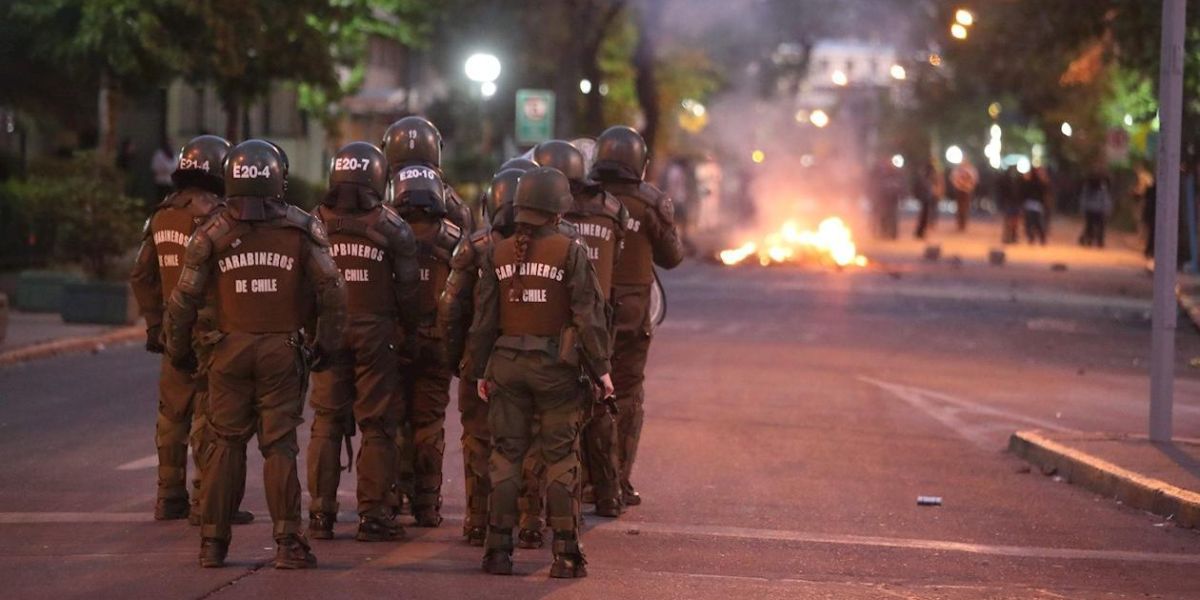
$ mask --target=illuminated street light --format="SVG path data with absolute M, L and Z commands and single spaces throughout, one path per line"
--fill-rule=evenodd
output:
M 935 53 L 931 53 L 928 57 L 929 64 L 935 67 L 939 67 L 943 64 L 943 60 L 940 54 Z
M 959 24 L 965 27 L 969 27 L 974 24 L 975 19 L 973 13 L 966 9 L 958 9 L 955 14 L 955 21 Z
M 905 160 L 903 156 L 899 154 L 894 154 L 891 159 L 891 163 L 895 168 L 900 169 L 905 166 Z
M 585 78 L 580 80 L 579 84 L 579 88 L 582 94 L 586 95 L 591 92 L 593 86 L 590 80 Z
M 761 150 L 755 150 L 752 152 L 751 157 L 753 162 L 759 164 L 763 163 L 765 159 L 765 153 Z
M 478 83 L 493 82 L 498 78 L 501 72 L 501 64 L 498 58 L 494 55 L 483 53 L 478 53 L 470 56 L 465 62 L 464 69 L 467 76 L 470 80 Z
M 606 96 L 609 92 L 609 87 L 607 83 L 601 83 L 598 88 L 598 91 L 601 96 Z
M 488 98 L 493 96 L 497 91 L 497 86 L 495 82 L 491 81 L 485 81 L 480 84 L 480 90 L 483 97 Z
M 960 40 L 965 40 L 968 36 L 968 32 L 967 28 L 962 25 L 958 23 L 954 23 L 950 28 L 950 32 L 953 37 Z
M 1133 116 L 1130 114 L 1125 114 L 1123 121 L 1126 127 L 1132 127 L 1134 124 Z
M 953 145 L 948 147 L 945 154 L 946 159 L 948 163 L 956 165 L 960 164 L 963 160 L 963 151 L 957 145 Z
M 811 113 L 809 118 L 811 123 L 818 128 L 824 128 L 829 124 L 830 118 L 823 110 L 818 109 Z
M 990 117 L 994 119 L 998 118 L 1002 111 L 1002 105 L 998 102 L 992 102 L 988 107 L 987 111 Z
M 834 84 L 838 86 L 845 86 L 849 83 L 848 76 L 843 71 L 839 70 L 835 70 L 831 75 L 831 79 Z
M 1061 125 L 1060 130 L 1063 135 L 1070 138 L 1073 134 L 1073 128 L 1069 122 L 1063 122 Z
M 890 71 L 890 75 L 893 79 L 898 80 L 906 80 L 906 71 L 904 67 L 900 65 L 896 64 L 891 66 Z

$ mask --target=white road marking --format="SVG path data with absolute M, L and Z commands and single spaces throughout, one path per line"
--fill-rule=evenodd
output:
M 158 463 L 158 458 L 157 454 L 153 454 L 120 465 L 116 467 L 116 470 L 127 471 L 148 469 L 157 467 Z
M 858 380 L 874 385 L 890 393 L 942 423 L 964 438 L 983 449 L 992 450 L 996 447 L 996 433 L 999 429 L 997 421 L 1029 425 L 1053 431 L 1073 431 L 1056 423 L 934 391 L 882 381 L 866 376 L 857 376 Z M 970 423 L 959 415 L 983 416 L 992 418 L 988 422 Z
M 755 528 L 631 521 L 606 521 L 588 530 L 609 535 L 627 536 L 627 531 L 636 530 L 643 534 L 657 534 L 669 536 L 700 536 L 730 539 L 764 541 L 779 541 L 846 546 L 881 547 L 938 552 L 950 552 L 1020 558 L 1039 558 L 1063 560 L 1099 560 L 1125 562 L 1151 562 L 1175 564 L 1200 564 L 1200 554 L 1166 553 L 1155 552 L 983 544 L 913 538 L 902 538 Z M 52 524 L 153 522 L 153 515 L 147 511 L 122 513 L 102 512 L 85 513 L 81 512 L 0 512 L 0 524 Z M 429 532 L 433 537 L 422 536 L 422 542 L 447 543 L 458 540 L 458 532 L 452 527 Z M 448 522 L 461 522 L 462 514 L 444 514 Z

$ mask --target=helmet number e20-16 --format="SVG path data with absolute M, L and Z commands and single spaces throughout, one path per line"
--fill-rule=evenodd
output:
M 367 171 L 371 162 L 367 159 L 360 159 L 352 157 L 343 157 L 334 159 L 334 171 L 348 171 L 358 170 Z
M 259 178 L 270 178 L 270 166 L 246 165 L 235 165 L 233 171 L 233 177 L 236 179 Z

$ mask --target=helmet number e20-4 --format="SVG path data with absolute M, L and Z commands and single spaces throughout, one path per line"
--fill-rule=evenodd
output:
M 367 171 L 371 163 L 368 159 L 360 159 L 352 157 L 343 157 L 334 159 L 334 171 L 352 171 L 356 170 Z
M 235 179 L 262 178 L 270 178 L 270 166 L 246 165 L 235 165 L 233 171 L 233 176 Z

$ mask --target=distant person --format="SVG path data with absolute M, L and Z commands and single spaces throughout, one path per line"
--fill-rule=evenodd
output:
M 1083 187 L 1080 200 L 1085 222 L 1085 228 L 1079 240 L 1080 246 L 1089 246 L 1104 247 L 1106 221 L 1111 213 L 1113 205 L 1108 177 L 1099 173 L 1095 173 L 1086 180 Z
M 979 174 L 977 170 L 968 158 L 964 157 L 961 163 L 955 166 L 950 172 L 950 192 L 957 206 L 957 229 L 961 232 L 966 230 L 973 197 L 979 182 Z
M 1046 242 L 1045 216 L 1046 212 L 1046 185 L 1039 173 L 1039 169 L 1032 169 L 1024 174 L 1020 187 L 1022 194 L 1026 237 L 1029 244 L 1039 243 L 1044 246 Z
M 171 193 L 173 186 L 171 175 L 176 167 L 175 160 L 168 139 L 164 136 L 151 158 L 150 167 L 155 187 L 155 201 L 161 200 Z
M 898 207 L 903 191 L 903 182 L 899 171 L 893 164 L 889 158 L 882 157 L 871 174 L 870 191 L 876 224 L 876 234 L 882 239 L 896 240 L 898 236 Z
M 913 194 L 920 204 L 920 210 L 915 237 L 924 240 L 927 230 L 936 223 L 937 211 L 937 205 L 942 196 L 944 189 L 941 174 L 932 161 L 926 161 L 919 169 L 913 183 Z
M 1021 212 L 1023 200 L 1021 188 L 1022 182 L 1022 177 L 1015 166 L 1011 166 L 1000 175 L 997 181 L 996 188 L 997 203 L 1003 216 L 1003 223 L 1002 244 L 1015 244 L 1018 239 L 1018 231 L 1021 220 Z

